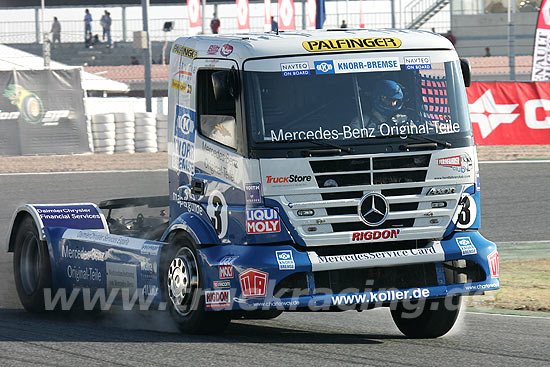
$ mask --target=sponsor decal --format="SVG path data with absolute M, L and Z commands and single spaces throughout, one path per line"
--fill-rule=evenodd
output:
M 416 57 L 404 57 L 403 62 L 405 65 L 405 70 L 412 70 L 431 69 L 431 60 L 429 56 L 418 56 Z
M 172 53 L 174 53 L 191 59 L 195 59 L 198 55 L 198 52 L 195 50 L 184 46 L 179 44 L 175 44 L 172 49 Z
M 353 232 L 351 236 L 351 241 L 367 241 L 383 239 L 391 239 L 398 238 L 400 231 L 399 229 L 386 229 L 384 230 L 361 231 Z
M 441 195 L 452 194 L 456 193 L 456 188 L 451 186 L 451 187 L 431 187 L 427 193 L 427 195 Z
M 95 244 L 101 244 L 112 247 L 116 247 L 141 251 L 142 248 L 146 240 L 136 238 L 110 234 L 102 232 L 87 230 L 81 230 L 69 228 L 63 234 L 63 239 L 83 241 L 86 242 L 92 242 Z
M 142 255 L 146 255 L 157 256 L 161 246 L 159 245 L 144 243 L 141 249 L 141 253 Z
M 310 52 L 318 52 L 331 51 L 346 50 L 367 49 L 390 48 L 397 48 L 401 46 L 401 40 L 391 37 L 384 38 L 365 38 L 343 39 L 329 40 L 307 41 L 303 42 L 302 44 L 305 49 Z
M 495 250 L 487 256 L 487 258 L 490 270 L 491 278 L 498 278 L 499 276 L 499 263 L 498 254 L 497 250 Z
M 230 279 L 234 277 L 233 265 L 220 265 L 219 268 L 219 278 L 222 279 Z
M 473 166 L 473 162 L 468 154 L 465 153 L 460 156 L 454 156 L 442 158 L 438 159 L 438 165 L 441 166 L 450 168 L 459 173 L 464 174 L 472 170 Z
M 465 286 L 464 288 L 467 290 L 479 290 L 490 289 L 499 288 L 499 283 L 493 283 L 489 284 L 480 284 L 473 286 Z
M 260 208 L 258 209 L 248 209 L 247 212 L 246 228 L 248 234 L 269 233 L 280 232 L 280 221 L 278 213 L 275 209 L 269 208 Z
M 184 172 L 190 174 L 194 174 L 195 168 L 195 148 L 196 112 L 180 105 L 176 105 L 176 114 L 174 128 L 173 144 L 171 165 L 173 169 L 179 172 Z
M 218 51 L 220 48 L 220 46 L 218 45 L 210 45 L 207 51 L 207 54 L 210 55 L 215 55 Z
M 325 140 L 335 140 L 362 139 L 383 136 L 400 136 L 432 134 L 446 134 L 460 132 L 460 127 L 459 123 L 445 123 L 431 124 L 428 122 L 417 124 L 411 121 L 406 121 L 398 125 L 383 123 L 375 128 L 354 128 L 348 125 L 344 125 L 336 129 L 325 129 L 321 127 L 315 130 L 284 131 L 283 129 L 275 130 L 270 130 L 271 141 L 286 141 L 310 139 Z
M 146 297 L 150 296 L 155 297 L 158 295 L 159 291 L 159 290 L 158 286 L 154 285 L 146 284 L 145 286 L 144 284 L 142 291 L 143 291 L 143 295 Z
M 285 63 L 280 64 L 281 70 L 283 77 L 293 76 L 310 75 L 310 72 L 309 63 L 306 61 L 303 62 Z
M 430 290 L 425 288 L 415 288 L 417 289 L 405 290 L 392 290 L 373 292 L 368 292 L 360 294 L 350 295 L 331 296 L 331 305 L 341 305 L 360 304 L 367 303 L 388 302 L 405 300 L 427 298 L 430 296 Z
M 234 262 L 238 257 L 239 256 L 224 256 L 219 262 L 220 265 L 232 265 Z
M 315 61 L 314 64 L 316 74 L 334 74 L 334 65 L 332 60 L 327 60 L 325 61 Z
M 228 44 L 224 44 L 221 48 L 220 53 L 221 55 L 226 57 L 230 55 L 233 51 L 233 46 L 232 46 Z
M 20 85 L 16 84 L 9 84 L 7 88 L 3 91 L 3 96 L 9 100 L 11 104 L 17 106 L 19 112 L 6 112 L 2 114 L 11 119 L 16 119 L 21 116 L 27 122 L 31 124 L 38 124 L 42 122 L 43 125 L 54 126 L 58 125 L 61 118 L 69 118 L 70 110 L 60 110 L 46 111 L 42 102 L 38 95 L 33 92 L 29 91 Z
M 268 273 L 259 270 L 253 269 L 249 269 L 239 274 L 239 279 L 242 291 L 242 295 L 247 298 L 256 297 L 264 297 L 266 296 L 268 277 Z
M 295 264 L 291 250 L 279 250 L 281 251 L 276 251 L 276 258 L 279 266 L 279 270 L 294 270 L 295 268 Z
M 172 79 L 171 82 L 171 87 L 185 93 L 192 93 L 192 89 L 191 85 Z
M 100 214 L 95 206 L 91 205 L 36 205 L 34 207 L 43 223 L 47 227 L 62 227 L 80 229 L 103 229 L 104 225 Z
M 451 157 L 447 157 L 438 159 L 438 165 L 443 166 L 461 166 L 461 157 L 459 156 L 455 156 Z
M 187 77 L 191 77 L 193 74 L 194 73 L 185 70 L 181 70 L 177 72 L 174 75 L 174 76 L 183 75 Z
M 102 275 L 101 271 L 97 268 L 87 267 L 81 267 L 74 265 L 68 265 L 66 271 L 67 277 L 73 280 L 78 283 L 81 281 L 94 282 L 102 282 Z
M 106 276 L 107 290 L 109 294 L 113 289 L 129 289 L 129 294 L 133 294 L 136 292 L 137 284 L 137 276 L 136 265 L 115 263 L 111 262 L 106 262 Z
M 469 237 L 456 237 L 456 242 L 460 249 L 463 256 L 477 254 L 477 250 L 476 248 Z
M 261 191 L 261 183 L 246 183 L 245 186 L 245 190 L 246 204 L 261 204 L 262 202 Z
M 388 58 L 362 59 L 334 60 L 334 72 L 337 74 L 359 72 L 366 72 L 389 71 L 399 71 L 400 69 L 399 61 L 398 57 L 392 57 Z
M 95 248 L 89 250 L 82 248 L 78 248 L 74 249 L 70 247 L 70 243 L 65 242 L 61 250 L 61 257 L 63 258 L 79 260 L 96 261 L 102 262 L 106 260 L 106 253 Z
M 317 256 L 318 262 L 320 264 L 335 263 L 350 263 L 376 259 L 391 259 L 405 257 L 409 257 L 429 255 L 434 255 L 442 252 L 440 245 L 436 246 L 432 246 L 424 248 L 388 251 L 384 251 L 372 253 L 366 253 L 342 255 Z
M 269 185 L 269 183 L 273 184 L 292 183 L 298 183 L 309 182 L 313 179 L 312 178 L 311 176 L 301 176 L 292 174 L 292 175 L 286 177 L 282 177 L 266 176 L 266 180 Z
M 226 281 L 214 281 L 213 284 L 213 288 L 230 288 L 230 281 L 228 280 L 224 280 Z
M 230 306 L 230 290 L 215 290 L 213 291 L 205 291 L 205 304 L 206 308 L 211 309 L 221 308 L 225 308 Z

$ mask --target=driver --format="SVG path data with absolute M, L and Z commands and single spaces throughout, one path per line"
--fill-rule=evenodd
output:
M 392 80 L 381 80 L 376 83 L 371 101 L 371 107 L 364 117 L 365 127 L 377 127 L 382 123 L 390 123 L 388 122 L 398 123 L 406 120 L 407 116 L 399 113 L 403 106 L 403 102 L 404 94 L 399 84 Z

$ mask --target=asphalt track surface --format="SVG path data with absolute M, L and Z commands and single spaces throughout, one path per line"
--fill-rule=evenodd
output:
M 327 313 L 286 313 L 274 320 L 233 322 L 222 336 L 188 336 L 179 334 L 164 313 L 111 311 L 98 318 L 74 314 L 39 316 L 29 314 L 22 310 L 13 285 L 12 255 L 1 252 L 0 257 L 0 365 L 56 365 L 61 366 L 92 365 L 262 365 L 266 366 L 295 365 L 394 365 L 453 366 L 458 364 L 492 366 L 510 365 L 547 366 L 550 362 L 550 318 L 464 313 L 456 328 L 446 337 L 434 340 L 413 340 L 403 337 L 394 325 L 387 309 L 359 312 Z M 550 163 L 532 163 L 502 164 L 481 164 L 482 203 L 483 215 L 482 234 L 494 241 L 550 241 L 550 229 L 547 218 L 550 207 L 546 192 L 550 178 Z M 128 173 L 86 173 L 39 175 L 0 175 L 2 198 L 0 209 L 0 240 L 2 244 L 14 209 L 23 202 L 48 203 L 93 201 L 97 202 L 109 198 L 162 195 L 167 193 L 167 172 L 132 172 Z

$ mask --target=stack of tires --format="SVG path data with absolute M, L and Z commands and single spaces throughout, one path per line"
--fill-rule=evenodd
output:
M 156 116 L 157 128 L 157 145 L 158 151 L 162 152 L 166 152 L 167 150 L 167 139 L 168 135 L 167 120 L 168 115 L 158 115 Z
M 156 123 L 155 114 L 150 112 L 135 112 L 135 152 L 158 152 L 157 143 L 157 130 Z
M 115 150 L 115 121 L 114 114 L 98 114 L 92 116 L 92 131 L 94 146 L 94 153 L 113 154 Z
M 115 138 L 116 136 L 115 151 L 117 153 L 135 153 L 135 130 L 134 113 L 114 113 L 115 120 L 116 132 Z

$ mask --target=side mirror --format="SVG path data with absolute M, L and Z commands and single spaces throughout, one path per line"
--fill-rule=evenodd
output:
M 216 101 L 220 101 L 225 99 L 236 98 L 239 93 L 239 77 L 238 72 L 235 68 L 231 68 L 231 70 L 225 70 L 219 71 L 212 73 L 211 77 L 213 86 L 213 90 Z
M 461 68 L 465 86 L 468 87 L 471 85 L 471 68 L 470 63 L 468 59 L 461 58 L 460 61 Z

